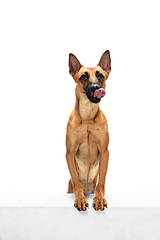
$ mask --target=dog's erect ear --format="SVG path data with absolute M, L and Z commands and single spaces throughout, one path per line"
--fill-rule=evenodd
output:
M 78 59 L 77 60 L 76 56 L 71 53 L 69 55 L 69 72 L 73 77 L 77 72 L 78 74 L 78 72 L 82 66 Z
M 108 50 L 104 52 L 98 64 L 104 71 L 109 72 L 111 71 L 111 61 L 110 54 L 109 50 Z

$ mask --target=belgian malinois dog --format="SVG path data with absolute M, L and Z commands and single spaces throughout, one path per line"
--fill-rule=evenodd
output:
M 110 53 L 107 49 L 103 54 L 97 66 L 93 68 L 87 68 L 82 65 L 76 57 L 76 56 L 70 53 L 69 56 L 69 74 L 73 77 L 76 84 L 75 94 L 76 96 L 75 106 L 71 114 L 67 125 L 66 144 L 67 151 L 66 158 L 71 177 L 68 188 L 68 193 L 75 193 L 75 201 L 74 206 L 80 211 L 84 211 L 87 209 L 88 205 L 86 198 L 84 194 L 95 193 L 95 196 L 93 200 L 93 208 L 96 210 L 103 210 L 107 207 L 107 203 L 104 197 L 105 191 L 105 180 L 108 166 L 109 156 L 108 146 L 109 142 L 109 137 L 107 121 L 102 111 L 99 106 L 102 97 L 104 97 L 106 93 L 105 88 L 107 79 L 111 70 L 111 62 Z M 97 182 L 97 177 L 98 179 L 98 185 Z

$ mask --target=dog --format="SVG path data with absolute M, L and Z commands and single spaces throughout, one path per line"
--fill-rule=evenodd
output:
M 71 178 L 68 185 L 68 193 L 75 193 L 75 200 L 74 207 L 79 211 L 87 211 L 88 203 L 86 199 L 85 194 L 95 193 L 92 206 L 96 211 L 99 210 L 103 211 L 106 206 L 107 209 L 107 202 L 104 197 L 105 191 L 105 180 L 108 167 L 109 157 L 109 153 L 108 148 L 109 140 L 108 125 L 105 116 L 99 106 L 102 97 L 104 97 L 106 93 L 105 88 L 107 79 L 111 70 L 111 59 L 109 49 L 103 53 L 97 66 L 93 68 L 86 68 L 81 64 L 76 56 L 71 53 L 69 55 L 69 72 L 76 83 L 75 96 L 76 94 L 75 106 L 71 114 L 67 125 L 66 142 L 66 159 Z M 98 184 L 96 183 L 98 178 Z

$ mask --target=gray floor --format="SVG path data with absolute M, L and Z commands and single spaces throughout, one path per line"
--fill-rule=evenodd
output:
M 60 240 L 67 239 L 71 240 L 74 239 L 78 240 L 87 239 L 94 239 L 98 240 L 105 239 L 119 239 L 128 240 L 132 239 L 141 240 L 160 240 L 160 209 L 151 209 L 131 208 L 125 209 L 121 208 L 112 208 L 102 212 L 96 212 L 92 209 L 90 209 L 86 212 L 79 212 L 72 208 L 62 208 L 58 207 L 52 208 L 12 208 L 0 208 L 0 240 Z
M 89 204 L 89 209 L 85 212 L 79 212 L 73 207 L 74 195 L 61 195 L 61 203 L 58 200 L 58 195 L 52 196 L 52 198 L 42 198 L 40 202 L 44 207 L 24 207 L 28 200 L 24 203 L 22 199 L 24 199 L 24 194 L 20 202 L 23 207 L 16 207 L 16 200 L 13 201 L 13 207 L 0 207 L 0 240 L 61 240 L 65 239 L 74 240 L 96 239 L 100 240 L 102 239 L 113 240 L 133 240 L 160 240 L 160 208 L 154 207 L 150 207 L 144 208 L 140 206 L 133 207 L 131 203 L 126 207 L 123 206 L 124 204 L 122 197 L 109 196 L 108 198 L 110 207 L 103 212 L 95 212 L 91 205 L 93 195 L 87 197 Z M 114 200 L 116 206 L 116 200 L 121 200 L 121 204 L 117 203 L 117 208 L 113 205 Z M 53 202 L 53 206 L 47 207 L 51 202 L 56 196 L 56 201 Z M 32 202 L 30 201 L 28 205 L 35 202 L 32 195 Z M 135 198 L 129 196 L 127 200 Z M 4 204 L 2 197 L 0 202 Z M 59 204 L 57 204 L 57 200 Z

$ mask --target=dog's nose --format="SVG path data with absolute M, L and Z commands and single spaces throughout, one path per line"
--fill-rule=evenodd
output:
M 101 86 L 97 83 L 91 83 L 88 87 L 88 89 L 92 97 L 94 94 L 95 90 L 100 88 Z
M 91 83 L 85 88 L 84 89 L 86 94 L 88 98 L 92 103 L 96 103 L 100 102 L 101 98 L 94 97 L 94 94 L 96 89 L 100 89 L 102 87 L 97 83 Z

